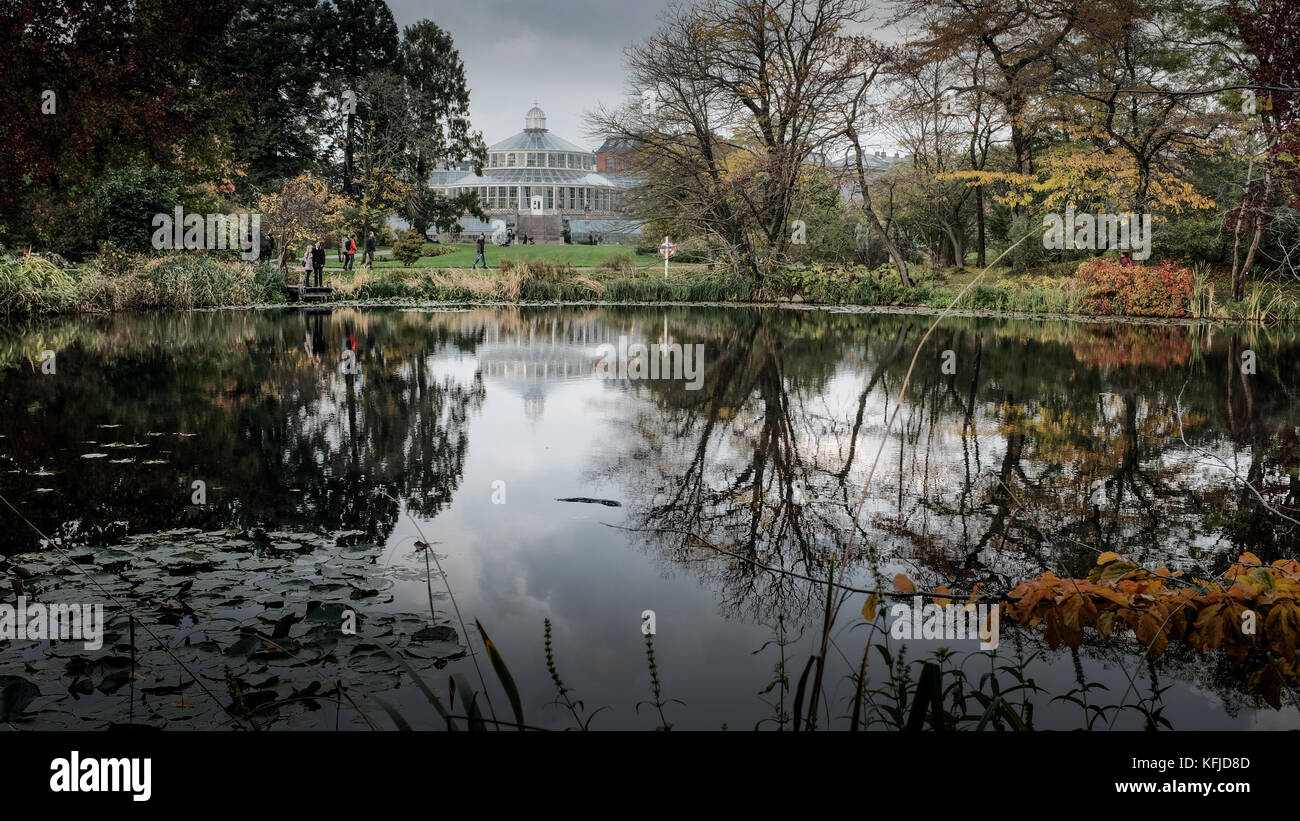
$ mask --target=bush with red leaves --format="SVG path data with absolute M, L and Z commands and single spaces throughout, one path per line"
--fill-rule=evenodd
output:
M 1155 266 L 1136 264 L 1132 267 L 1123 267 L 1118 260 L 1092 258 L 1083 262 L 1076 271 L 1076 277 L 1091 289 L 1080 310 L 1085 313 L 1099 315 L 1160 317 L 1187 317 L 1194 277 L 1189 270 L 1168 259 Z

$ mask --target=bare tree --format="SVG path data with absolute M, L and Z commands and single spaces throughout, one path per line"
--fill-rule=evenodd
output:
M 849 81 L 846 85 L 845 102 L 837 109 L 844 112 L 841 130 L 852 151 L 857 185 L 863 199 L 863 210 L 872 227 L 882 239 L 886 249 L 898 272 L 901 282 L 908 287 L 912 286 L 906 262 L 876 212 L 871 199 L 869 182 L 863 161 L 863 152 L 859 124 L 869 105 L 869 95 L 882 69 L 900 59 L 898 51 L 887 50 L 865 36 L 845 37 L 841 45 L 842 72 Z
M 602 109 L 591 117 L 594 132 L 638 143 L 648 180 L 641 194 L 647 217 L 670 214 L 726 241 L 739 267 L 759 283 L 780 264 L 791 242 L 791 221 L 798 194 L 799 172 L 811 155 L 844 133 L 830 114 L 843 101 L 850 79 L 843 74 L 843 30 L 864 20 L 863 0 L 711 0 L 689 8 L 673 7 L 661 28 L 646 42 L 627 51 L 630 83 L 636 102 L 614 111 Z M 644 94 L 651 95 L 649 105 L 641 105 Z

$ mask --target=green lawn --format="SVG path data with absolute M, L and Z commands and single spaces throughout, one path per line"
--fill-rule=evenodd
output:
M 574 267 L 597 267 L 613 256 L 630 255 L 637 266 L 662 266 L 662 259 L 656 255 L 638 255 L 634 246 L 602 245 L 598 246 L 580 245 L 537 245 L 501 247 L 488 243 L 485 250 L 486 259 L 490 267 L 498 268 L 502 259 L 517 261 L 539 259 L 558 264 L 567 263 Z M 377 255 L 375 267 L 380 269 L 401 267 L 468 268 L 473 264 L 476 256 L 475 243 L 458 243 L 453 253 L 421 258 L 412 266 L 405 265 L 388 254 Z M 331 259 L 326 265 L 338 268 L 339 263 Z M 360 253 L 354 267 L 360 267 Z M 430 243 L 427 248 L 439 247 Z

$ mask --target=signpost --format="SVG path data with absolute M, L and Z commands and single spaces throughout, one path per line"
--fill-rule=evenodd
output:
M 660 254 L 665 259 L 665 279 L 668 279 L 668 269 L 669 259 L 676 254 L 676 245 L 670 242 L 669 237 L 665 236 L 664 241 L 659 247 Z

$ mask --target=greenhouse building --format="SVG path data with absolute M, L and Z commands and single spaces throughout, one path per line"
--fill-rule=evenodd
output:
M 625 192 L 638 181 L 632 176 L 606 176 L 596 172 L 596 154 L 549 132 L 544 111 L 535 106 L 526 113 L 524 131 L 490 146 L 482 175 L 461 171 L 435 171 L 429 183 L 447 197 L 475 189 L 490 221 L 500 220 L 515 234 L 527 234 L 537 242 L 562 242 L 566 236 L 583 243 L 589 238 L 571 231 L 570 219 L 582 221 L 584 226 L 593 220 L 620 227 L 608 238 L 634 242 L 640 228 L 625 218 Z M 490 225 L 469 217 L 459 221 L 465 233 L 491 230 Z

